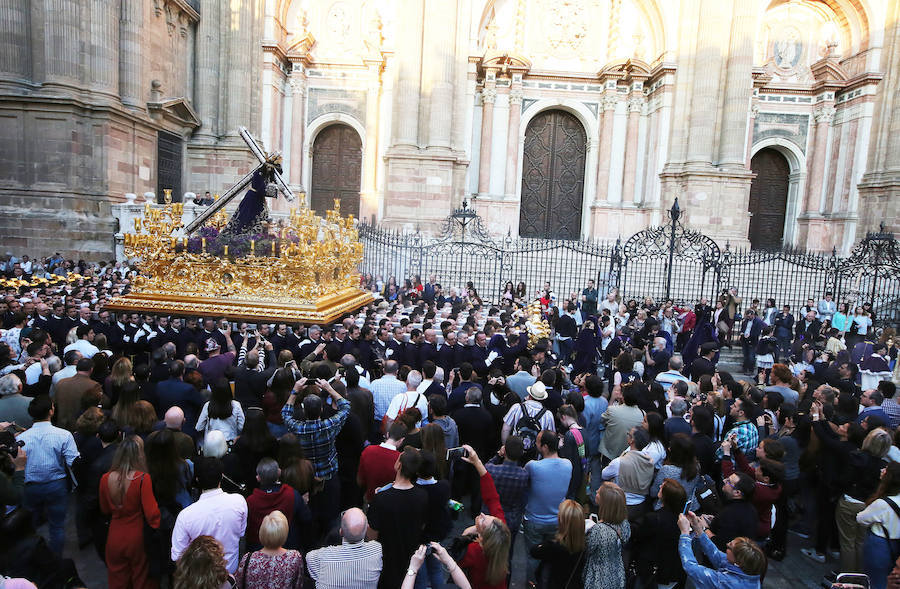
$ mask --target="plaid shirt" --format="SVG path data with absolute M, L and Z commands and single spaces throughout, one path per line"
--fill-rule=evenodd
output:
M 281 413 L 285 427 L 291 432 L 296 434 L 307 458 L 312 461 L 315 471 L 315 476 L 324 479 L 330 479 L 338 470 L 337 454 L 335 446 L 335 439 L 348 417 L 351 403 L 345 399 L 339 399 L 337 403 L 337 412 L 331 418 L 320 420 L 295 420 L 293 414 L 294 407 L 288 404 L 284 406 Z
M 530 474 L 525 469 L 514 462 L 505 460 L 501 463 L 490 462 L 484 466 L 490 474 L 498 493 L 508 526 L 512 532 L 517 530 L 523 517 L 525 506 L 527 502 L 530 483 Z
M 896 429 L 900 424 L 900 403 L 899 405 L 895 399 L 885 399 L 882 404 L 881 408 L 887 416 L 889 420 L 891 429 Z
M 742 421 L 735 424 L 725 435 L 724 439 L 727 440 L 732 434 L 736 435 L 737 441 L 737 447 L 746 454 L 756 449 L 759 443 L 759 433 L 756 425 L 749 421 Z M 720 447 L 716 452 L 716 458 L 721 459 L 724 454 Z

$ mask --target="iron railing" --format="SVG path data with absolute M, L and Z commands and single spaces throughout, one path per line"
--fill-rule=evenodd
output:
M 890 232 L 869 233 L 847 257 L 790 249 L 763 251 L 719 247 L 713 239 L 681 224 L 677 204 L 670 213 L 670 223 L 640 231 L 625 241 L 569 240 L 489 236 L 479 216 L 464 202 L 463 207 L 453 212 L 437 235 L 391 230 L 361 222 L 358 233 L 365 248 L 359 271 L 387 281 L 392 275 L 401 283 L 406 277 L 435 275 L 446 291 L 451 287 L 463 288 L 470 280 L 484 301 L 498 302 L 505 284 L 524 282 L 530 297 L 548 281 L 560 299 L 581 291 L 589 279 L 594 279 L 601 293 L 618 287 L 624 300 L 652 297 L 655 301 L 671 299 L 680 304 L 694 304 L 703 296 L 713 303 L 724 289 L 735 287 L 747 306 L 753 298 L 774 298 L 779 307 L 787 303 L 797 311 L 810 297 L 817 301 L 828 291 L 839 301 L 856 305 L 871 302 L 878 328 L 900 325 L 900 245 Z

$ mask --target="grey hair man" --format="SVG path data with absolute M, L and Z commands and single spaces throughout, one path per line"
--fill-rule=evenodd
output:
M 15 423 L 25 428 L 31 427 L 33 421 L 28 412 L 28 406 L 31 400 L 21 394 L 23 387 L 21 380 L 16 374 L 8 374 L 0 378 L 0 422 L 6 422 Z

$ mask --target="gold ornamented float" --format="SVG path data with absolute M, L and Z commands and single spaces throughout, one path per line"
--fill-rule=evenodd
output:
M 113 299 L 106 307 L 111 310 L 182 315 L 223 316 L 233 320 L 320 323 L 330 322 L 369 303 L 373 296 L 360 288 L 357 267 L 363 251 L 353 217 L 341 218 L 339 200 L 323 219 L 304 207 L 292 210 L 283 227 L 265 223 L 252 232 L 228 234 L 225 213 L 213 214 L 195 235 L 188 237 L 175 237 L 182 228 L 183 204 L 171 202 L 167 193 L 166 204 L 161 208 L 145 207 L 142 218 L 135 220 L 135 232 L 124 234 L 125 256 L 138 259 L 138 273 L 128 294 Z

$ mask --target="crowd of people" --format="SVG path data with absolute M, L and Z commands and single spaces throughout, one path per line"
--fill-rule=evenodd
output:
M 377 294 L 376 302 L 334 325 L 251 324 L 212 317 L 178 318 L 138 313 L 111 314 L 103 305 L 130 285 L 131 271 L 122 264 L 84 264 L 61 260 L 49 265 L 74 278 L 59 283 L 6 281 L 0 308 L 0 502 L 7 506 L 0 527 L 0 572 L 7 587 L 81 587 L 73 561 L 65 554 L 67 517 L 72 515 L 79 549 L 93 548 L 106 565 L 109 587 L 320 587 L 324 588 L 509 587 L 514 545 L 524 547 L 526 583 L 542 587 L 760 587 L 770 559 L 784 559 L 792 526 L 815 540 L 802 554 L 820 564 L 832 559 L 835 572 L 865 571 L 874 587 L 898 586 L 893 572 L 900 550 L 900 409 L 894 397 L 898 361 L 893 329 L 875 336 L 872 308 L 859 307 L 852 316 L 827 293 L 798 310 L 742 300 L 733 288 L 691 306 L 622 300 L 618 292 L 600 293 L 593 283 L 568 297 L 558 298 L 548 283 L 531 296 L 523 283 L 483 300 L 471 283 L 444 290 L 435 277 L 398 284 L 364 276 L 361 285 Z M 717 368 L 720 349 L 736 340 L 743 349 L 744 377 Z M 537 299 L 551 331 L 535 341 L 522 306 Z M 7 255 L 0 272 L 27 280 L 23 262 Z M 452 533 L 460 517 L 474 522 L 459 535 Z

